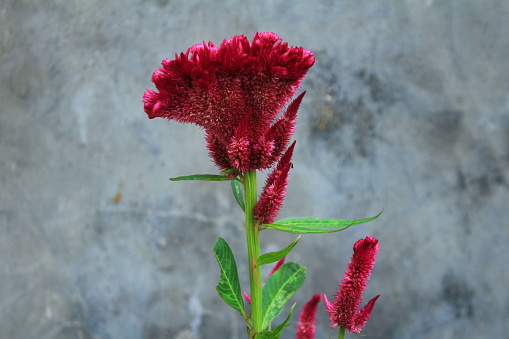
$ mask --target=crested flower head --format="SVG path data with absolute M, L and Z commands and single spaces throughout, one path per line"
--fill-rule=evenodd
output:
M 378 296 L 370 300 L 365 307 L 359 310 L 359 306 L 361 302 L 364 291 L 367 286 L 374 264 L 379 247 L 378 240 L 369 236 L 364 239 L 357 241 L 353 247 L 354 253 L 343 278 L 332 304 L 324 294 L 324 300 L 333 327 L 340 326 L 347 329 L 351 333 L 359 333 L 365 325 L 369 318 Z
M 219 47 L 210 42 L 193 46 L 173 60 L 166 59 L 153 74 L 152 79 L 158 91 L 147 89 L 143 99 L 145 111 L 149 118 L 161 117 L 184 123 L 193 123 L 205 128 L 207 145 L 211 156 L 218 167 L 225 170 L 234 168 L 241 173 L 251 169 L 264 169 L 269 167 L 276 161 L 288 144 L 295 122 L 296 112 L 302 96 L 282 114 L 278 117 L 279 113 L 297 91 L 303 78 L 315 61 L 312 52 L 299 47 L 290 47 L 274 33 L 256 33 L 251 42 L 243 35 L 225 39 Z

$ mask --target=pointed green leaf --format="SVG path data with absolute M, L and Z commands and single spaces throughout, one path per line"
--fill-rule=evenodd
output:
M 284 306 L 289 299 L 302 285 L 305 279 L 305 274 L 306 268 L 294 262 L 290 262 L 281 266 L 275 273 L 270 276 L 262 290 L 262 311 L 263 315 L 262 324 L 262 329 L 267 329 L 271 323 L 281 312 Z
M 182 176 L 168 179 L 171 181 L 182 181 L 186 180 L 199 181 L 226 181 L 237 180 L 239 179 L 229 177 L 224 175 L 204 174 L 196 174 L 194 175 Z
M 232 252 L 226 241 L 222 238 L 218 238 L 214 245 L 213 250 L 221 271 L 220 281 L 216 287 L 216 289 L 223 300 L 230 306 L 240 312 L 243 317 L 246 318 L 238 275 L 237 266 Z
M 229 170 L 224 170 L 219 173 L 223 174 L 231 174 L 236 172 L 238 170 L 234 169 L 227 169 Z
M 244 212 L 245 210 L 245 206 L 243 196 L 243 194 L 240 183 L 238 180 L 232 180 L 231 183 L 233 194 L 240 207 L 241 207 Z
M 265 339 L 279 339 L 283 330 L 290 325 L 288 323 L 291 318 L 296 304 L 294 304 L 291 308 L 289 314 L 283 323 L 279 325 L 275 328 L 274 329 L 269 331 L 270 330 L 263 331 L 257 334 L 256 338 Z
M 291 244 L 284 249 L 280 251 L 276 252 L 272 252 L 261 255 L 258 259 L 257 262 L 258 265 L 263 265 L 275 262 L 279 260 L 289 254 L 292 249 L 293 249 L 300 239 L 302 235 L 299 235 Z
M 289 322 L 292 316 L 296 303 L 294 303 L 291 308 L 289 314 L 283 323 L 279 325 L 271 331 L 280 335 L 285 328 L 289 326 L 288 322 Z
M 314 234 L 329 233 L 341 231 L 355 225 L 368 222 L 377 219 L 382 213 L 383 211 L 373 217 L 362 219 L 347 220 L 337 219 L 321 219 L 314 217 L 297 217 L 281 219 L 271 224 L 262 225 L 263 228 L 271 228 L 280 230 L 285 232 L 297 234 Z

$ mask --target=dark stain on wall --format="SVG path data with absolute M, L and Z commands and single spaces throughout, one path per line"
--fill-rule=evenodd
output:
M 368 158 L 373 157 L 375 144 L 374 140 L 377 136 L 376 128 L 377 120 L 383 113 L 387 106 L 396 102 L 397 98 L 390 86 L 382 81 L 376 74 L 365 69 L 354 71 L 344 75 L 355 84 L 356 90 L 344 89 L 335 67 L 335 61 L 321 56 L 325 60 L 315 66 L 312 86 L 316 88 L 319 93 L 313 101 L 315 115 L 310 126 L 311 138 L 319 142 L 334 154 L 347 160 L 357 157 Z
M 372 101 L 386 105 L 394 104 L 397 100 L 397 91 L 389 84 L 381 80 L 375 73 L 370 73 L 367 69 L 362 69 L 355 74 L 369 90 L 369 96 Z
M 442 290 L 443 300 L 447 303 L 454 309 L 454 313 L 457 318 L 467 317 L 470 318 L 474 316 L 474 310 L 473 299 L 475 295 L 473 288 L 469 286 L 467 282 L 460 277 L 452 273 L 447 273 L 442 280 Z

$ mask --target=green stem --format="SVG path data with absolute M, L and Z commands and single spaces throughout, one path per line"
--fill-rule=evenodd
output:
M 262 282 L 261 267 L 257 265 L 257 259 L 260 255 L 259 228 L 254 218 L 253 212 L 257 199 L 256 170 L 251 170 L 244 174 L 245 207 L 246 225 L 246 235 L 248 251 L 248 262 L 250 278 L 251 313 L 251 318 L 253 326 L 250 330 L 249 335 L 251 339 L 257 333 L 262 331 Z
M 345 335 L 345 332 L 346 328 L 344 327 L 340 327 L 340 330 L 338 335 L 338 339 L 344 339 Z

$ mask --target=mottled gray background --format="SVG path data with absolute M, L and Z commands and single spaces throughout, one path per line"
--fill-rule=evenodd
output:
M 508 258 L 509 222 L 509 1 L 386 0 L 382 1 L 185 1 L 167 0 L 139 1 L 1 0 L 0 13 L 0 338 L 201 338 L 245 338 L 241 318 L 218 298 L 215 288 L 219 273 L 211 248 L 218 235 L 228 239 L 237 257 L 243 287 L 247 288 L 242 217 L 226 183 L 168 182 L 170 176 L 217 171 L 207 156 L 201 129 L 145 116 L 141 99 L 152 73 L 162 60 L 205 40 L 220 43 L 225 37 L 271 30 L 290 43 L 315 51 L 317 61 L 302 85 L 308 92 L 301 107 L 296 135 L 297 145 L 289 192 L 282 216 L 367 217 L 386 209 L 380 220 L 336 234 L 304 237 L 289 258 L 308 267 L 308 279 L 295 300 L 299 308 L 315 293 L 333 294 L 350 257 L 353 242 L 368 235 L 379 237 L 381 248 L 366 297 L 382 294 L 364 333 L 371 338 L 509 338 Z M 291 235 L 269 231 L 262 233 L 263 251 L 275 251 L 293 240 Z M 337 332 L 329 328 L 324 305 L 320 306 L 317 338 L 335 337 Z M 283 338 L 294 338 L 293 325 Z

